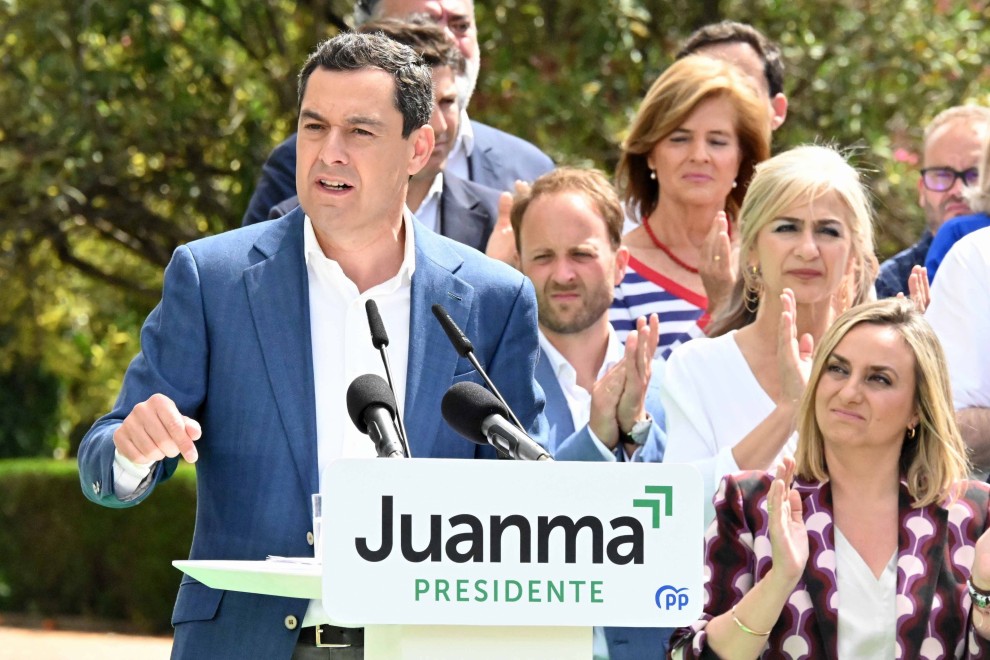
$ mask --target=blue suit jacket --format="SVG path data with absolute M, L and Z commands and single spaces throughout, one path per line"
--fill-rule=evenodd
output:
M 515 180 L 532 181 L 555 167 L 552 160 L 531 143 L 479 122 L 471 121 L 475 140 L 472 152 L 468 160 L 470 180 L 498 191 L 512 191 Z M 264 164 L 258 184 L 242 220 L 244 226 L 264 221 L 272 208 L 296 194 L 295 184 L 296 146 L 297 135 L 293 133 L 290 137 L 275 147 Z
M 440 201 L 440 234 L 482 252 L 486 249 L 488 240 L 498 219 L 499 192 L 485 186 L 451 175 L 444 174 Z M 268 219 L 276 219 L 287 214 L 299 206 L 298 196 L 294 195 L 269 210 Z
M 628 460 L 622 447 L 618 447 L 611 453 L 599 442 L 593 439 L 587 423 L 579 430 L 575 430 L 571 413 L 562 389 L 550 364 L 541 352 L 536 368 L 536 377 L 546 397 L 545 413 L 547 421 L 547 447 L 556 460 L 603 461 L 613 460 L 624 461 Z M 604 631 L 608 647 L 610 660 L 646 660 L 665 657 L 667 643 L 674 629 L 670 628 L 606 627 Z M 654 421 L 647 441 L 631 460 L 638 461 L 661 462 L 666 444 L 665 418 L 659 396 L 663 362 L 655 363 L 646 399 L 646 407 Z
M 113 494 L 113 432 L 134 406 L 158 391 L 173 399 L 183 413 L 200 421 L 204 433 L 198 442 L 196 526 L 189 558 L 263 560 L 267 555 L 304 556 L 312 553 L 306 537 L 311 527 L 310 494 L 318 490 L 315 401 L 307 274 L 303 253 L 303 212 L 298 209 L 282 219 L 203 239 L 177 249 L 166 271 L 162 300 L 142 328 L 142 350 L 129 367 L 113 411 L 96 422 L 83 440 L 78 458 L 82 488 L 89 498 L 110 508 L 136 505 L 174 471 L 177 459 L 161 461 L 154 470 L 152 486 L 127 502 Z M 412 453 L 418 457 L 474 458 L 495 456 L 493 451 L 462 439 L 441 420 L 438 404 L 451 383 L 466 379 L 479 380 L 467 361 L 458 357 L 430 310 L 432 304 L 441 302 L 474 343 L 475 352 L 523 423 L 541 438 L 543 399 L 532 375 L 538 349 L 535 298 L 530 282 L 512 269 L 416 225 L 416 268 L 412 282 L 407 388 L 403 410 Z M 173 614 L 175 658 L 289 658 L 299 632 L 284 625 L 289 614 L 301 621 L 308 601 L 213 590 L 184 575 Z
M 531 143 L 500 130 L 479 122 L 471 121 L 474 137 L 474 147 L 468 159 L 470 180 L 500 191 L 514 191 L 514 184 L 516 180 L 532 182 L 540 176 L 554 169 L 554 163 L 549 157 Z

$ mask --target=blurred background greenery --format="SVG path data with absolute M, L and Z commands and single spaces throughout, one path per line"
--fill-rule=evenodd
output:
M 159 297 L 162 270 L 176 244 L 238 226 L 261 166 L 272 147 L 295 129 L 295 74 L 316 41 L 348 27 L 351 3 L 344 0 L 78 0 L 0 0 L 0 267 L 0 458 L 23 456 L 69 457 L 93 419 L 111 405 L 127 363 L 137 351 L 139 325 Z M 622 135 L 647 87 L 669 62 L 681 41 L 698 26 L 727 17 L 751 23 L 782 44 L 786 65 L 785 87 L 791 102 L 788 121 L 775 136 L 775 149 L 816 140 L 856 149 L 855 161 L 869 172 L 879 218 L 881 258 L 912 242 L 923 226 L 915 195 L 918 142 L 923 125 L 938 111 L 955 103 L 990 103 L 990 68 L 981 57 L 990 38 L 990 9 L 986 0 L 766 0 L 476 0 L 483 59 L 480 87 L 471 106 L 472 116 L 537 143 L 560 163 L 594 165 L 612 171 Z

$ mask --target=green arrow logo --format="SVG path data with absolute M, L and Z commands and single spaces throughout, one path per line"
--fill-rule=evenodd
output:
M 649 495 L 660 495 L 664 496 L 664 516 L 672 516 L 673 501 L 672 503 L 672 486 L 645 486 L 645 493 Z M 633 507 L 644 507 L 652 509 L 652 527 L 657 530 L 660 525 L 660 511 L 661 501 L 658 499 L 633 499 Z

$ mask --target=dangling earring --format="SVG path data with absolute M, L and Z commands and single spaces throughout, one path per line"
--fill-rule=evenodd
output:
M 912 427 L 908 427 L 908 431 L 907 438 L 910 440 L 914 439 L 916 435 L 916 426 L 910 426 Z
M 744 306 L 747 312 L 754 315 L 758 312 L 759 302 L 762 291 L 761 270 L 758 265 L 750 265 L 747 271 L 748 277 L 745 278 L 744 297 Z
M 834 311 L 836 315 L 841 314 L 850 308 L 850 293 L 849 288 L 852 283 L 844 279 L 837 294 L 833 294 L 834 304 Z
M 656 180 L 656 172 L 652 169 L 650 169 L 650 179 L 654 181 Z

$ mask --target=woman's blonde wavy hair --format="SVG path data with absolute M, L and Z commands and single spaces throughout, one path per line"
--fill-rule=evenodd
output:
M 901 454 L 901 469 L 915 508 L 946 501 L 955 494 L 955 485 L 967 477 L 970 468 L 965 445 L 957 428 L 944 352 L 939 341 L 931 327 L 911 301 L 901 298 L 891 298 L 856 306 L 839 316 L 822 338 L 816 351 L 809 380 L 800 404 L 797 423 L 799 439 L 795 457 L 797 474 L 808 480 L 827 481 L 828 473 L 824 450 L 824 437 L 815 414 L 816 393 L 827 361 L 837 345 L 853 327 L 866 323 L 893 328 L 905 340 L 913 353 L 915 364 L 915 403 L 919 420 L 912 438 L 906 429 Z

